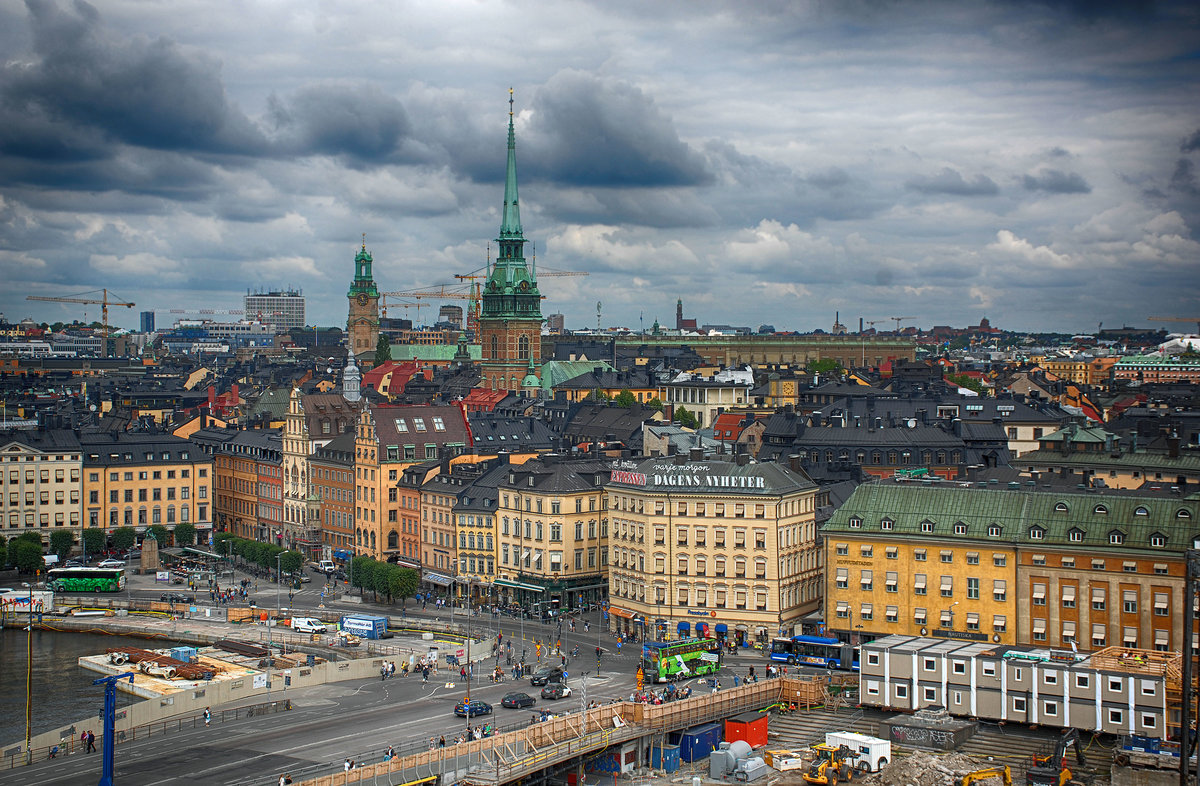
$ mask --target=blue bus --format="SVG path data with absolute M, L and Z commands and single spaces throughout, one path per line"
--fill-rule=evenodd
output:
M 801 635 L 789 638 L 776 638 L 772 640 L 769 655 L 769 660 L 791 664 L 810 664 L 834 669 L 859 670 L 859 648 L 843 642 L 836 638 L 808 635 Z

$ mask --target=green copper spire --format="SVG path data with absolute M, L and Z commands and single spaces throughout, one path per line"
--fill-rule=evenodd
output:
M 373 279 L 372 268 L 373 259 L 371 254 L 365 247 L 365 233 L 361 247 L 355 258 L 355 275 L 347 295 L 352 296 L 361 293 L 366 294 L 372 297 L 377 297 L 379 293 L 376 285 Z
M 519 210 L 516 168 L 515 137 L 513 105 L 513 89 L 510 87 L 507 160 L 504 199 L 504 204 L 500 235 L 501 240 L 511 238 L 523 241 Z

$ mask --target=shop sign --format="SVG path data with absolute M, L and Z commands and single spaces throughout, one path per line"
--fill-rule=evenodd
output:
M 944 629 L 934 629 L 931 633 L 932 637 L 977 641 L 988 641 L 988 636 L 984 633 L 978 633 L 966 631 L 959 631 Z

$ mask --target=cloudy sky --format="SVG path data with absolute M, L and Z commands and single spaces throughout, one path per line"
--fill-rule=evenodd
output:
M 133 328 L 140 309 L 239 308 L 247 288 L 303 287 L 312 323 L 344 325 L 352 259 L 364 232 L 382 290 L 444 284 L 484 266 L 501 209 L 509 87 L 514 87 L 523 224 L 541 266 L 591 274 L 544 280 L 545 312 L 564 312 L 569 327 L 595 326 L 598 300 L 604 325 L 673 324 L 676 297 L 703 323 L 828 330 L 838 309 L 845 323 L 908 315 L 917 326 L 976 324 L 983 315 L 1002 328 L 1094 332 L 1098 323 L 1145 325 L 1147 315 L 1200 316 L 1200 12 L 1193 2 L 824 0 L 751 2 L 610 0 L 389 2 L 266 0 L 0 0 L 0 309 L 8 319 L 98 319 L 99 307 L 25 302 L 25 294 L 70 295 L 103 287 L 138 305 L 115 320 Z

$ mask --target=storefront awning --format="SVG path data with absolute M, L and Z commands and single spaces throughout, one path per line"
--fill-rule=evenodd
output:
M 677 628 L 679 632 L 685 632 L 690 630 L 690 622 L 682 621 L 677 624 Z
M 542 593 L 546 590 L 542 587 L 504 579 L 497 579 L 493 581 L 493 585 L 496 586 L 533 592 Z
M 633 612 L 614 606 L 610 606 L 608 610 L 611 615 L 626 619 L 633 619 L 637 616 Z
M 427 572 L 422 576 L 423 580 L 441 586 L 449 586 L 453 583 L 451 578 L 437 573 Z
M 716 633 L 727 633 L 728 629 L 726 623 L 718 623 L 714 626 Z
M 346 560 L 351 558 L 351 553 L 347 550 L 334 550 L 332 553 L 335 558 Z
M 421 564 L 401 559 L 395 563 L 401 566 L 412 569 L 420 569 L 420 565 Z

